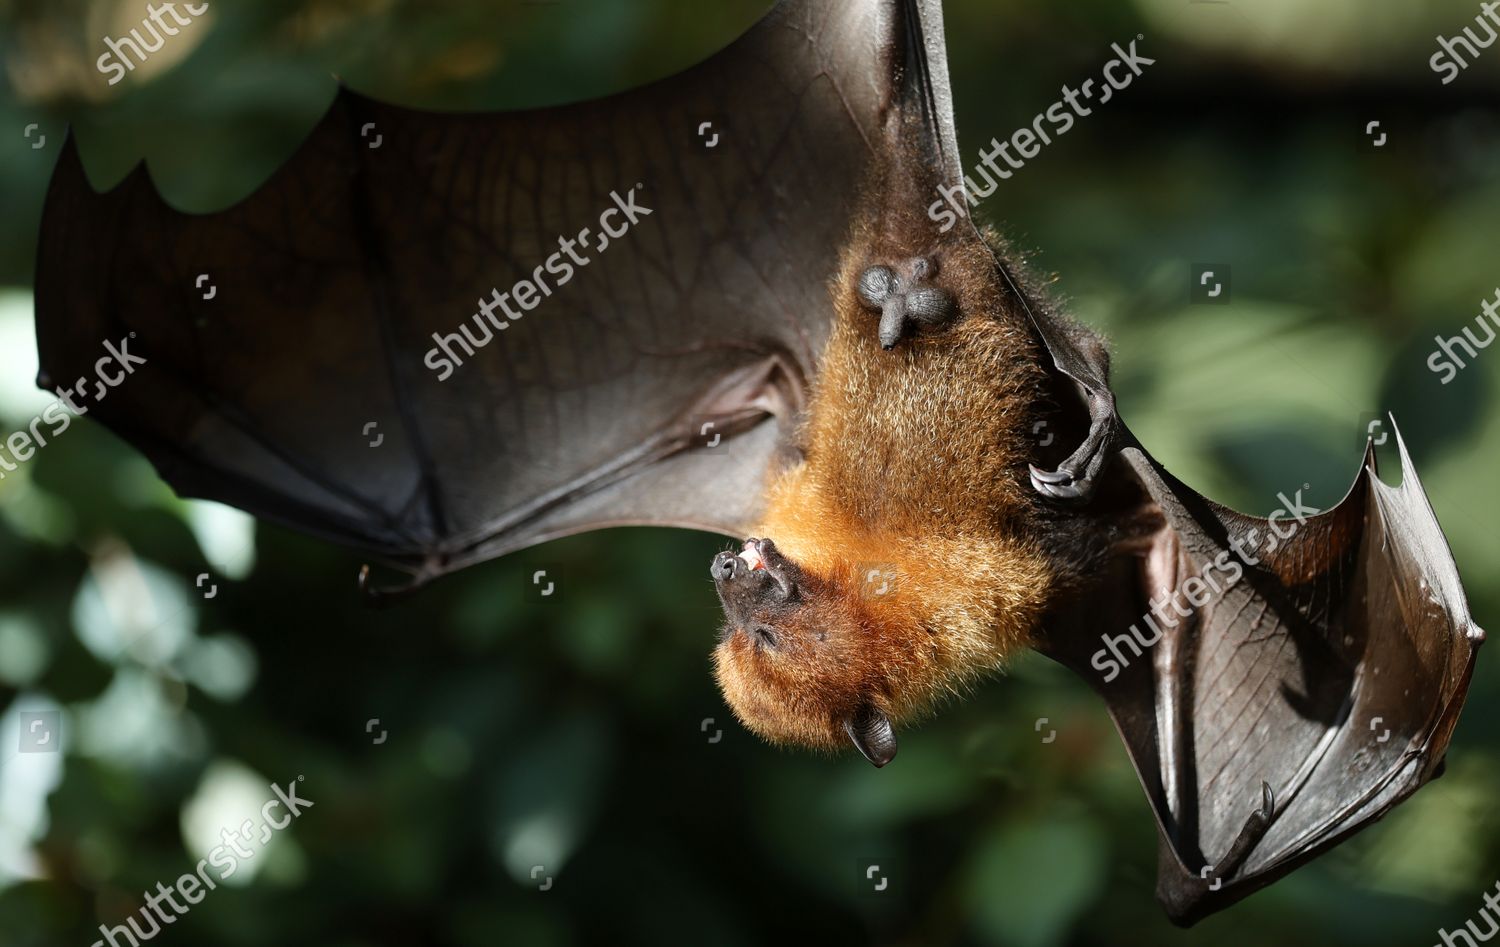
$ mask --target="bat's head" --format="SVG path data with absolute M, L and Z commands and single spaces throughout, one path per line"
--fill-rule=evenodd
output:
M 851 594 L 836 577 L 820 576 L 784 556 L 769 539 L 750 539 L 740 553 L 721 552 L 712 563 L 712 573 L 727 619 L 714 656 L 716 675 L 728 703 L 744 725 L 771 741 L 832 749 L 851 741 L 875 765 L 882 766 L 895 756 L 896 742 L 883 703 L 892 688 L 884 676 L 894 670 L 878 658 L 878 624 L 856 594 Z

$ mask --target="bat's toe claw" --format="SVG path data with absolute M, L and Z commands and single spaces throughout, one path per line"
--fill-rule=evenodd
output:
M 1057 484 L 1070 483 L 1075 479 L 1075 475 L 1071 470 L 1061 469 L 1054 471 L 1045 471 L 1034 465 L 1029 465 L 1031 477 L 1035 485 L 1038 481 L 1048 484 Z
M 1075 452 L 1064 460 L 1055 470 L 1047 471 L 1030 464 L 1030 481 L 1039 494 L 1058 500 L 1086 500 L 1091 497 L 1111 455 L 1117 446 L 1118 426 L 1114 415 L 1113 398 L 1107 394 L 1090 396 L 1091 425 L 1088 436 Z
M 1070 500 L 1086 496 L 1092 487 L 1088 480 L 1078 480 L 1076 475 L 1064 468 L 1054 471 L 1044 471 L 1034 465 L 1029 465 L 1031 483 L 1034 489 L 1043 495 L 1057 499 Z

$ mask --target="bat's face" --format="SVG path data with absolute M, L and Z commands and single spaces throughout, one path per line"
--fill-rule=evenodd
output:
M 714 656 L 716 675 L 728 703 L 743 723 L 767 739 L 819 748 L 836 748 L 850 740 L 879 766 L 894 756 L 894 741 L 884 715 L 873 707 L 876 696 L 883 692 L 881 663 L 871 660 L 875 625 L 855 594 L 849 594 L 836 579 L 815 574 L 782 555 L 769 539 L 750 539 L 739 554 L 721 552 L 712 563 L 712 573 L 727 619 Z

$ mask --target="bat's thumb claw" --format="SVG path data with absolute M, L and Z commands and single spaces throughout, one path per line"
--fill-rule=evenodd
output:
M 1263 803 L 1259 814 L 1268 820 L 1274 813 L 1275 809 L 1275 798 L 1274 793 L 1268 782 L 1263 780 L 1262 785 Z

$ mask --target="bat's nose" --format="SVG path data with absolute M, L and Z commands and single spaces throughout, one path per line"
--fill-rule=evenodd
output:
M 717 582 L 731 581 L 748 568 L 743 559 L 731 552 L 726 551 L 718 554 L 714 559 L 711 566 L 711 574 Z

